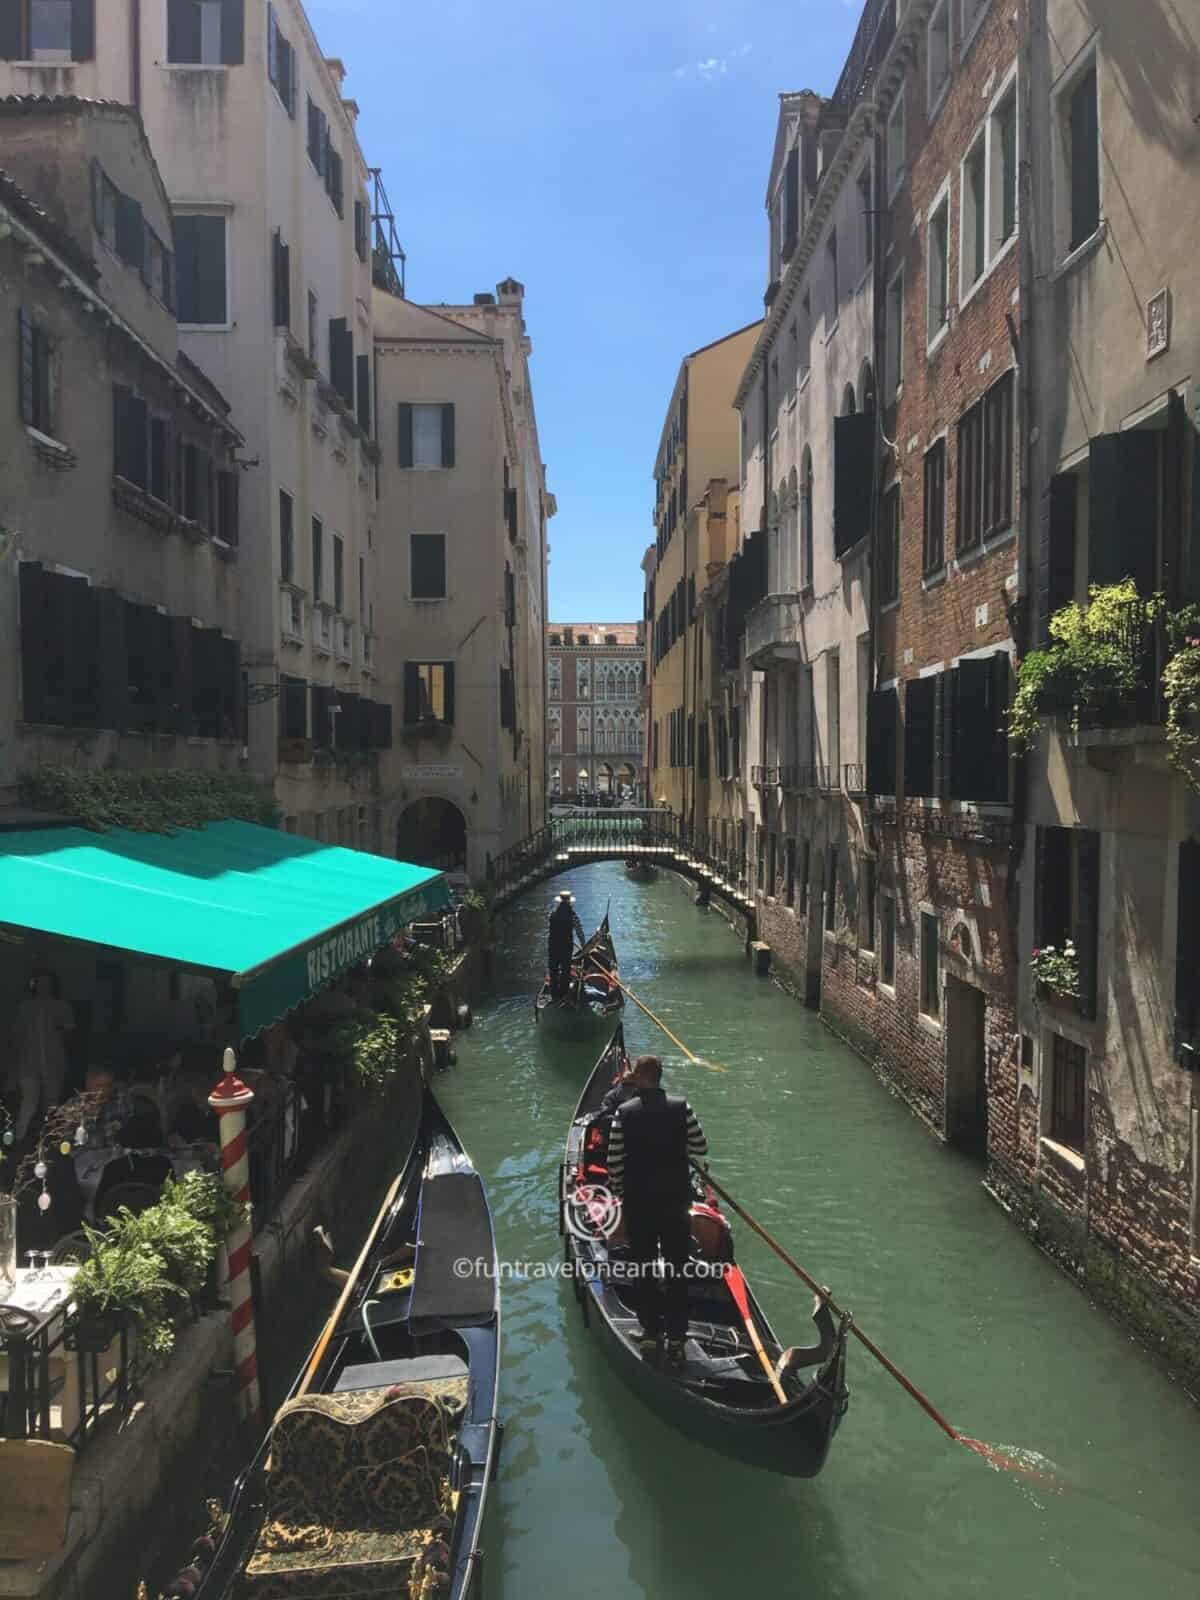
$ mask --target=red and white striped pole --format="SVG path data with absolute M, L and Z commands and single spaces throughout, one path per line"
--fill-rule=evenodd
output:
M 207 1100 L 210 1106 L 218 1113 L 223 1177 L 227 1191 L 243 1210 L 247 1220 L 236 1225 L 227 1240 L 228 1274 L 232 1308 L 235 1365 L 239 1384 L 239 1409 L 243 1421 L 261 1426 L 261 1401 L 257 1366 L 256 1337 L 250 1267 L 253 1240 L 249 1216 L 250 1190 L 245 1111 L 255 1098 L 252 1089 L 236 1076 L 236 1058 L 232 1049 L 225 1049 L 223 1063 L 224 1076 Z

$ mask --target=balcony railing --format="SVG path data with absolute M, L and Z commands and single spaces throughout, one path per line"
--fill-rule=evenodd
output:
M 333 630 L 333 614 L 326 606 L 318 605 L 314 611 L 314 645 L 326 654 L 330 654 L 332 650 Z
M 753 766 L 751 772 L 752 787 L 760 788 L 777 786 L 780 782 L 780 768 L 776 766 Z
M 1110 630 L 1094 636 L 1097 644 L 1112 647 L 1122 658 L 1133 662 L 1137 681 L 1133 692 L 1105 694 L 1089 703 L 1080 703 L 1076 711 L 1080 730 L 1115 729 L 1160 725 L 1166 722 L 1166 706 L 1160 681 L 1169 655 L 1164 621 L 1145 617 L 1145 602 L 1139 603 L 1124 614 Z
M 869 85 L 874 73 L 882 61 L 895 35 L 897 0 L 869 0 L 861 19 L 832 98 L 832 109 L 848 114 Z
M 862 763 L 848 763 L 843 766 L 843 787 L 848 794 L 860 796 L 866 793 L 865 768 Z

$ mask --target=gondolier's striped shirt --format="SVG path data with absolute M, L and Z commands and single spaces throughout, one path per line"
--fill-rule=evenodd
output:
M 625 1166 L 624 1137 L 620 1115 L 613 1118 L 607 1152 L 608 1186 L 615 1195 L 624 1195 L 624 1170 Z M 685 1102 L 688 1157 L 699 1158 L 708 1153 L 707 1139 L 695 1114 L 689 1103 Z

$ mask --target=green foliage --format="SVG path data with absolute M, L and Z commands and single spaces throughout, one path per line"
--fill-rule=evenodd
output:
M 350 1068 L 359 1084 L 368 1088 L 383 1087 L 400 1067 L 402 1047 L 406 1030 L 395 1016 L 380 1015 L 344 1023 L 332 1031 L 330 1042 L 333 1053 Z
M 1081 709 L 1115 706 L 1138 688 L 1142 663 L 1137 646 L 1147 626 L 1163 614 L 1163 597 L 1140 598 L 1132 578 L 1118 584 L 1091 587 L 1087 606 L 1075 603 L 1057 612 L 1049 621 L 1050 645 L 1027 655 L 1019 666 L 1017 691 L 1009 715 L 1009 739 L 1017 751 L 1027 750 L 1035 741 L 1040 724 L 1047 716 L 1064 715 L 1076 729 Z
M 224 1241 L 235 1227 L 248 1221 L 246 1209 L 232 1198 L 220 1174 L 193 1170 L 177 1180 L 171 1178 L 164 1187 L 160 1205 L 181 1210 L 209 1229 L 219 1243 Z
M 270 788 L 238 774 L 166 770 L 141 772 L 44 767 L 24 774 L 20 782 L 24 800 L 31 806 L 80 818 L 84 826 L 100 833 L 112 828 L 167 833 L 220 820 L 235 819 L 273 827 L 278 825 L 280 815 Z
M 1185 777 L 1193 789 L 1200 791 L 1200 606 L 1190 605 L 1167 617 L 1167 630 L 1173 653 L 1165 669 L 1162 681 L 1167 707 L 1167 734 L 1169 758 L 1173 767 Z
M 1031 958 L 1031 968 L 1036 984 L 1059 995 L 1078 998 L 1080 993 L 1080 975 L 1078 954 L 1074 944 L 1069 938 L 1061 948 L 1048 946 L 1033 950 Z

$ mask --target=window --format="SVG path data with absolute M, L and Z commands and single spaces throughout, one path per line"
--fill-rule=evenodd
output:
M 453 403 L 436 405 L 401 403 L 399 407 L 399 462 L 401 467 L 416 468 L 451 468 L 455 462 L 455 409 Z
M 888 197 L 889 201 L 894 198 L 905 176 L 906 140 L 905 96 L 902 89 L 889 113 L 886 130 L 886 170 Z
M 274 6 L 268 6 L 268 70 L 269 78 L 289 115 L 294 119 L 297 107 L 297 75 L 295 51 L 279 26 L 278 16 Z
M 244 0 L 167 0 L 167 60 L 173 64 L 205 65 L 236 64 L 242 63 L 244 48 Z
M 937 108 L 949 79 L 951 66 L 950 45 L 950 0 L 940 0 L 929 21 L 927 35 L 927 103 L 931 116 Z
M 895 799 L 897 791 L 897 755 L 899 720 L 898 692 L 894 686 L 873 691 L 868 695 L 866 717 L 866 786 L 868 794 Z
M 942 570 L 945 558 L 945 484 L 946 442 L 944 438 L 937 441 L 926 454 L 924 460 L 924 519 L 923 548 L 924 571 L 927 576 Z
M 935 209 L 929 221 L 927 259 L 928 313 L 928 340 L 931 345 L 948 326 L 949 310 L 949 198 L 947 194 Z
M 1068 251 L 1074 251 L 1095 233 L 1100 224 L 1100 197 L 1098 82 L 1096 66 L 1094 60 L 1068 91 L 1059 113 L 1063 123 L 1061 135 L 1064 144 L 1069 201 L 1069 228 Z
M 310 289 L 307 296 L 307 339 L 308 353 L 310 360 L 315 366 L 320 367 L 319 327 L 319 301 L 317 293 Z
M 178 320 L 182 324 L 201 326 L 224 326 L 228 324 L 227 283 L 227 219 L 224 215 L 207 213 L 177 213 L 175 219 L 176 288 Z
M 1055 1142 L 1081 1154 L 1085 1151 L 1086 1126 L 1085 1121 L 1087 1053 L 1083 1047 L 1057 1034 L 1053 1038 L 1051 1065 L 1051 1096 L 1049 1136 Z
M 426 722 L 452 724 L 454 720 L 454 664 L 450 662 L 405 662 L 405 723 L 411 726 Z
M 319 176 L 326 178 L 329 147 L 328 122 L 324 112 L 309 94 L 307 98 L 307 152 L 310 163 Z
M 839 319 L 840 304 L 839 289 L 839 257 L 838 236 L 835 228 L 830 232 L 826 247 L 828 286 L 827 334 L 835 327 Z
M 0 12 L 0 59 L 27 60 L 52 63 L 88 60 L 94 58 L 94 0 L 8 0 Z
M 311 526 L 312 591 L 314 601 L 319 602 L 323 599 L 323 524 L 319 518 L 313 516 Z
M 410 598 L 414 600 L 441 600 L 447 597 L 446 572 L 446 536 L 442 533 L 413 533 L 410 537 Z
M 813 469 L 811 449 L 805 448 L 799 501 L 801 581 L 801 590 L 811 590 L 813 582 Z
M 281 488 L 278 495 L 279 503 L 280 571 L 282 582 L 293 582 L 295 573 L 294 538 L 294 508 L 292 496 Z
M 960 0 L 960 37 L 964 54 L 969 45 L 984 13 L 992 0 Z
M 334 606 L 339 613 L 344 610 L 344 547 L 342 538 L 335 534 L 332 540 L 333 560 Z
M 1041 827 L 1037 831 L 1037 855 L 1035 867 L 1035 948 L 1053 947 L 1060 950 L 1068 939 L 1075 944 L 1079 970 L 1078 1010 L 1086 1017 L 1094 1017 L 1097 1009 L 1100 902 L 1100 833 L 1077 828 Z
M 1010 89 L 989 121 L 989 255 L 994 257 L 1014 234 L 1017 226 L 1017 99 L 1015 86 Z
M 887 291 L 885 345 L 885 399 L 889 401 L 896 396 L 903 382 L 904 368 L 903 361 L 904 275 L 902 270 L 892 278 Z
M 548 664 L 548 694 L 551 699 L 558 700 L 562 698 L 562 670 L 561 661 L 553 658 Z
M 940 973 L 939 930 L 937 917 L 932 913 L 922 911 L 920 918 L 920 1012 L 932 1020 L 940 1017 Z
M 836 846 L 828 846 L 827 851 L 827 876 L 824 912 L 824 927 L 826 932 L 834 932 L 836 928 L 836 919 L 838 876 L 838 854 Z
M 1008 529 L 1012 519 L 1014 382 L 1011 369 L 961 418 L 958 427 L 958 521 L 956 547 L 959 554 L 977 548 L 982 540 Z
M 354 205 L 354 241 L 356 255 L 361 262 L 367 262 L 369 247 L 369 207 L 365 199 L 357 198 Z
M 113 384 L 114 474 L 143 489 L 148 488 L 148 412 L 145 400 L 125 386 Z
M 798 332 L 799 346 L 798 384 L 802 386 L 808 380 L 810 372 L 810 357 L 812 329 L 811 294 L 807 289 L 802 298 Z
M 880 983 L 892 987 L 895 983 L 896 917 L 896 902 L 894 894 L 883 894 L 880 899 Z
M 164 504 L 170 504 L 170 426 L 165 418 L 154 417 L 150 421 L 149 493 Z
M 964 291 L 976 284 L 982 276 L 987 266 L 986 235 L 986 141 L 982 132 L 964 161 L 962 171 L 962 279 Z
M 147 227 L 145 233 L 146 269 L 144 276 L 148 279 L 147 285 L 154 297 L 168 309 L 174 310 L 174 258 L 151 228 Z
M 56 422 L 55 363 L 54 344 L 44 327 L 22 309 L 18 314 L 20 358 L 20 397 L 22 422 L 48 436 L 54 435 Z
M 272 236 L 272 269 L 273 323 L 276 328 L 291 328 L 291 293 L 290 248 L 284 241 L 280 230 L 275 230 Z
M 829 769 L 829 786 L 833 788 L 840 787 L 841 772 L 840 720 L 841 712 L 840 685 L 840 651 L 832 650 L 826 654 L 826 688 L 827 694 L 826 717 L 826 764 Z
M 901 485 L 895 484 L 885 494 L 880 540 L 879 567 L 880 603 L 886 606 L 899 600 L 899 577 L 901 522 Z
M 857 190 L 861 219 L 861 229 L 862 267 L 864 274 L 873 260 L 874 230 L 873 169 L 869 163 L 860 173 L 857 180 Z
M 279 702 L 280 711 L 279 722 L 279 736 L 285 739 L 306 739 L 308 735 L 308 683 L 303 679 L 281 674 Z
M 861 913 L 862 921 L 860 940 L 861 948 L 869 953 L 875 951 L 876 885 L 877 863 L 873 857 L 863 857 L 861 863 L 862 873 L 861 880 L 862 890 L 861 901 L 862 909 Z

